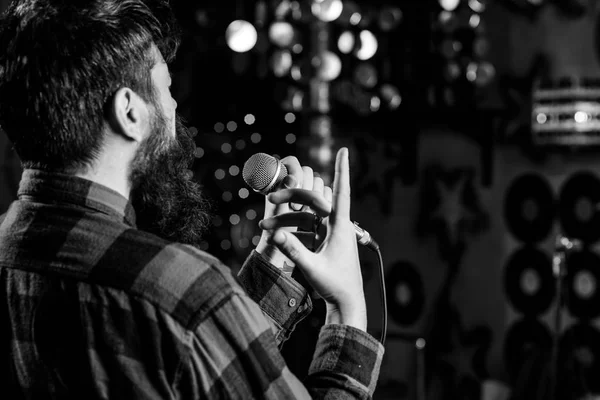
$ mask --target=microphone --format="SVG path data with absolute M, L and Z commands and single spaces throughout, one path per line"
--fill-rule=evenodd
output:
M 243 167 L 242 176 L 247 185 L 256 192 L 265 195 L 271 193 L 288 174 L 287 168 L 279 160 L 272 156 L 265 153 L 256 153 L 247 160 Z M 353 222 L 358 243 L 376 251 L 380 248 L 369 233 L 369 232 L 362 228 L 355 222 Z

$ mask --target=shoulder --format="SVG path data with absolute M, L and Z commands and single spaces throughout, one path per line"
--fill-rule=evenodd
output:
M 112 250 L 108 250 L 94 267 L 90 277 L 94 281 L 119 287 L 154 304 L 169 314 L 184 327 L 189 329 L 213 309 L 236 293 L 241 294 L 243 290 L 229 268 L 215 257 L 191 246 L 167 241 L 142 231 L 132 229 L 122 232 L 112 245 Z M 107 278 L 110 282 L 103 282 Z

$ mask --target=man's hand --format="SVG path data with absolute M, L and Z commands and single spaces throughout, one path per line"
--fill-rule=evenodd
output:
M 356 238 L 354 226 L 350 219 L 350 178 L 347 148 L 343 148 L 337 153 L 331 212 L 327 221 L 327 235 L 316 253 L 308 250 L 299 239 L 286 229 L 283 215 L 277 215 L 261 221 L 260 227 L 271 232 L 269 240 L 301 270 L 310 284 L 325 301 L 327 305 L 327 323 L 336 323 L 349 325 L 365 331 L 367 326 L 366 307 Z M 293 201 L 303 204 L 312 203 L 310 207 L 316 211 L 322 208 L 320 203 L 321 197 L 316 192 L 292 190 L 287 189 L 269 194 L 268 199 L 272 204 L 283 205 Z
M 277 216 L 279 227 L 294 235 L 308 247 L 318 247 L 325 235 L 325 225 L 321 224 L 320 232 L 314 232 L 315 216 L 319 218 L 326 218 L 331 211 L 332 191 L 330 187 L 326 186 L 321 178 L 315 175 L 310 167 L 302 167 L 296 157 L 290 156 L 279 160 L 287 167 L 288 174 L 278 187 L 278 191 L 290 191 L 290 196 L 294 197 L 294 203 L 287 202 L 276 204 L 270 201 L 268 195 L 265 199 L 265 212 L 264 219 L 268 220 Z M 271 242 L 272 230 L 263 230 L 261 237 L 256 249 L 274 265 L 290 276 L 293 272 L 294 264 L 275 246 Z

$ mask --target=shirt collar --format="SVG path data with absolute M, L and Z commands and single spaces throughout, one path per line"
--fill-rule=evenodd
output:
M 32 198 L 45 203 L 64 203 L 81 206 L 118 218 L 133 227 L 137 226 L 135 212 L 129 200 L 117 192 L 107 187 L 86 179 L 67 174 L 31 169 L 26 169 L 23 173 L 19 188 L 18 195 L 20 199 Z

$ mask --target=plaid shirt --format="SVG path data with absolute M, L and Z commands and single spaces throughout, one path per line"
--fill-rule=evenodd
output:
M 26 169 L 20 186 L 19 197 L 0 221 L 0 389 L 9 399 L 129 399 L 270 398 L 274 399 L 307 398 L 370 398 L 374 391 L 384 349 L 371 335 L 344 325 L 327 325 L 322 328 L 308 376 L 302 382 L 288 370 L 278 348 L 294 328 L 313 308 L 304 288 L 253 252 L 236 278 L 215 258 L 190 246 L 169 242 L 135 228 L 135 214 L 127 200 L 110 189 L 77 177 Z

